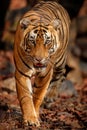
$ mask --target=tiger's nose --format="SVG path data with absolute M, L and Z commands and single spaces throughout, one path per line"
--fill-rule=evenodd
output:
M 37 62 L 41 62 L 43 59 L 40 57 L 36 57 L 35 59 Z

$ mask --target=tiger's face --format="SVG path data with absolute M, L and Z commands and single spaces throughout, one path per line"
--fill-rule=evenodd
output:
M 48 64 L 52 62 L 51 56 L 54 55 L 58 48 L 59 48 L 60 44 L 59 40 L 58 33 L 53 27 L 54 26 L 48 25 L 50 26 L 46 25 L 42 24 L 44 23 L 38 23 L 38 25 L 34 25 L 30 24 L 26 26 L 25 25 L 23 26 L 22 24 L 23 34 L 23 38 L 21 42 L 21 46 L 22 48 L 25 52 L 27 56 L 29 56 L 32 61 L 34 68 L 38 70 L 42 70 L 46 68 Z

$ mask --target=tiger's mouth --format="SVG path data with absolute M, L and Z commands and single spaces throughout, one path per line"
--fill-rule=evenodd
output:
M 36 63 L 35 65 L 34 63 L 34 68 L 37 69 L 41 69 L 46 68 L 47 65 L 45 64 L 40 63 Z

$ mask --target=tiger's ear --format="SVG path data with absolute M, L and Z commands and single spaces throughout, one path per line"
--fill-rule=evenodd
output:
M 52 26 L 57 30 L 59 27 L 60 29 L 61 23 L 60 19 L 56 19 L 58 18 L 54 19 L 51 23 Z
M 28 18 L 24 18 L 20 20 L 20 24 L 21 28 L 25 30 L 28 26 L 30 24 L 31 24 L 30 20 Z

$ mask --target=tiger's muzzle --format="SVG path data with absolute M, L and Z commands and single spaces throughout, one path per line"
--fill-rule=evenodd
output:
M 44 69 L 47 67 L 48 60 L 47 59 L 38 57 L 39 58 L 34 58 L 34 60 L 33 64 L 34 68 L 39 70 Z

